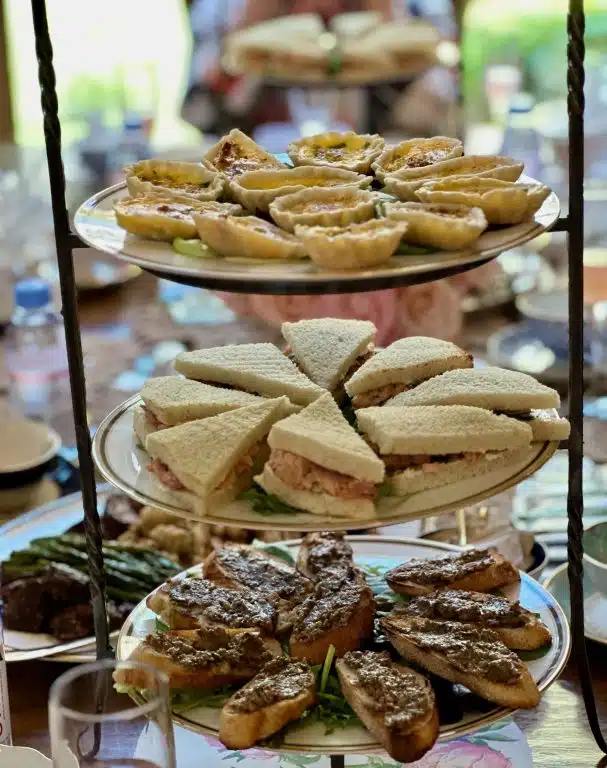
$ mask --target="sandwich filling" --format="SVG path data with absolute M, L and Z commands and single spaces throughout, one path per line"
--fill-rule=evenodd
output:
M 248 452 L 237 460 L 237 461 L 221 480 L 215 486 L 214 491 L 218 491 L 228 489 L 237 483 L 239 476 L 251 471 L 260 452 L 264 444 L 264 440 L 260 440 L 254 444 Z M 159 459 L 153 459 L 147 468 L 151 472 L 156 475 L 157 479 L 170 490 L 175 491 L 180 491 L 187 490 L 186 487 L 172 470 L 163 462 Z
M 444 465 L 456 462 L 463 462 L 467 464 L 474 464 L 483 460 L 493 461 L 499 458 L 506 452 L 493 450 L 484 452 L 465 452 L 439 455 L 425 454 L 387 454 L 381 456 L 386 468 L 387 476 L 403 473 L 413 475 L 420 473 L 437 473 Z M 372 445 L 373 449 L 378 452 L 377 446 Z
M 354 477 L 326 468 L 290 451 L 274 450 L 270 455 L 269 464 L 275 475 L 284 483 L 294 490 L 324 493 L 344 500 L 373 499 L 376 493 L 376 486 L 371 482 L 360 480 Z
M 149 426 L 155 430 L 165 429 L 171 426 L 163 422 L 150 410 L 148 406 L 143 405 L 146 421 Z

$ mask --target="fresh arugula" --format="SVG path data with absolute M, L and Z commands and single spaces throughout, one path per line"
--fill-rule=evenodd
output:
M 295 558 L 292 552 L 289 548 L 278 543 L 268 543 L 261 541 L 258 539 L 254 539 L 251 546 L 254 548 L 262 550 L 282 560 L 291 566 L 295 566 Z
M 215 709 L 221 709 L 226 702 L 238 688 L 233 687 L 227 687 L 211 690 L 191 689 L 185 688 L 171 690 L 171 707 L 174 712 L 178 714 L 182 714 L 186 712 L 199 707 L 203 707 Z
M 170 627 L 158 617 L 156 617 L 155 624 L 155 628 L 156 632 L 161 633 L 165 633 L 169 631 L 170 631 Z
M 315 708 L 311 711 L 309 716 L 314 718 L 325 726 L 325 733 L 330 735 L 335 729 L 345 727 L 358 722 L 358 718 L 344 697 L 339 680 L 333 669 L 333 665 L 335 654 L 335 648 L 332 644 L 328 650 L 323 664 L 313 667 L 317 680 L 317 702 Z
M 551 647 L 551 641 L 543 646 L 537 649 L 533 650 L 518 650 L 517 653 L 521 660 L 528 662 L 536 660 L 541 658 L 546 655 L 549 651 Z
M 275 515 L 282 514 L 286 515 L 301 514 L 303 510 L 300 510 L 287 504 L 274 495 L 266 493 L 256 485 L 240 494 L 239 499 L 250 501 L 252 505 L 253 511 L 263 515 Z

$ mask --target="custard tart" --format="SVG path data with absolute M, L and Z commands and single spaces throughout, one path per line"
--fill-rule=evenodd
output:
M 243 132 L 234 128 L 230 133 L 223 137 L 207 151 L 204 157 L 204 162 L 230 179 L 241 174 L 254 170 L 273 168 L 283 168 L 287 167 Z
M 140 197 L 146 195 L 154 195 L 186 201 L 191 200 L 205 201 L 218 199 L 224 190 L 225 186 L 225 178 L 218 173 L 200 164 L 194 163 L 150 159 L 138 162 L 125 168 L 126 180 L 128 190 L 130 197 Z
M 501 225 L 513 225 L 529 219 L 537 212 L 550 193 L 550 189 L 543 184 L 521 184 L 493 179 L 474 177 L 452 177 L 448 179 L 426 183 L 416 191 L 416 195 L 420 201 L 431 203 L 451 203 L 481 208 L 490 224 Z
M 406 241 L 413 244 L 438 248 L 442 250 L 458 250 L 469 246 L 477 240 L 489 224 L 481 208 L 471 208 L 463 205 L 413 202 L 385 202 L 382 207 L 387 219 L 407 222 Z
M 177 238 L 189 239 L 198 237 L 193 215 L 199 213 L 218 215 L 219 213 L 237 215 L 242 212 L 241 206 L 227 203 L 218 203 L 214 201 L 201 202 L 192 200 L 187 202 L 156 196 L 142 196 L 133 198 L 125 198 L 116 202 L 114 208 L 117 223 L 129 233 L 145 238 L 170 242 Z
M 387 149 L 373 162 L 372 167 L 378 179 L 382 181 L 387 176 L 403 169 L 424 168 L 439 162 L 459 157 L 463 154 L 464 149 L 461 141 L 446 137 L 435 137 L 433 138 L 418 138 L 405 141 Z
M 368 187 L 372 181 L 372 177 L 341 169 L 324 166 L 303 166 L 293 169 L 252 171 L 241 175 L 230 182 L 230 191 L 232 196 L 246 208 L 252 211 L 268 212 L 270 203 L 280 196 L 293 193 L 307 188 L 336 187 L 352 186 L 357 187 Z
M 321 226 L 345 226 L 351 223 L 362 222 L 374 218 L 378 194 L 355 187 L 319 188 L 313 187 L 279 197 L 270 204 L 269 211 L 275 222 L 283 229 L 293 233 L 296 225 Z
M 287 151 L 289 157 L 296 166 L 313 165 L 330 166 L 363 173 L 369 173 L 372 162 L 380 155 L 384 147 L 384 139 L 377 134 L 358 134 L 352 131 L 346 132 L 325 132 L 297 140 L 289 144 Z
M 374 220 L 343 227 L 325 227 L 296 225 L 295 234 L 302 242 L 309 256 L 317 265 L 327 269 L 340 270 L 362 269 L 380 265 L 388 261 L 396 250 L 407 229 L 407 223 L 386 219 Z
M 268 221 L 252 216 L 237 216 L 223 215 L 217 216 L 201 214 L 194 216 L 198 235 L 203 242 L 215 251 L 226 257 L 239 258 L 249 258 L 265 260 L 306 258 L 306 252 L 300 240 L 291 234 L 283 231 Z
M 415 192 L 426 182 L 451 176 L 474 176 L 491 178 L 514 182 L 518 180 L 525 165 L 509 157 L 491 156 L 463 156 L 458 158 L 435 163 L 423 168 L 406 168 L 384 177 L 384 191 L 395 196 L 404 201 L 416 201 Z

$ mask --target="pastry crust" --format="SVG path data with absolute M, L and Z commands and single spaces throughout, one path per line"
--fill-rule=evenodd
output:
M 236 215 L 242 212 L 241 206 L 227 203 L 218 203 L 214 201 L 203 202 L 192 200 L 185 202 L 157 196 L 143 196 L 132 198 L 125 198 L 116 202 L 114 208 L 116 219 L 119 225 L 128 232 L 143 238 L 171 242 L 176 238 L 197 238 L 198 235 L 193 215 L 197 213 L 216 215 L 220 213 Z
M 336 187 L 341 186 L 368 187 L 372 181 L 372 177 L 341 169 L 325 166 L 303 166 L 295 169 L 251 171 L 236 178 L 230 182 L 230 191 L 234 198 L 249 210 L 268 212 L 270 203 L 280 196 L 293 193 L 311 187 Z
M 452 177 L 444 180 L 426 183 L 416 192 L 417 198 L 423 202 L 458 204 L 481 208 L 490 224 L 501 225 L 513 225 L 529 219 L 537 212 L 550 193 L 550 188 L 538 183 L 528 184 L 521 184 L 493 179 L 474 177 Z
M 377 178 L 383 181 L 386 176 L 407 168 L 424 168 L 433 164 L 462 156 L 464 150 L 462 142 L 456 139 L 438 136 L 433 138 L 418 138 L 405 141 L 387 149 L 373 162 L 372 167 Z
M 259 169 L 286 168 L 286 166 L 255 142 L 247 135 L 238 129 L 233 129 L 210 148 L 204 157 L 204 162 L 230 179 L 240 174 Z
M 283 229 L 293 233 L 296 225 L 315 226 L 346 226 L 352 223 L 362 222 L 374 218 L 377 194 L 356 187 L 316 188 L 305 188 L 295 193 L 279 197 L 270 204 L 269 211 L 275 222 Z
M 381 153 L 384 147 L 384 139 L 377 134 L 358 134 L 352 131 L 346 132 L 326 132 L 303 138 L 292 142 L 287 149 L 287 153 L 295 166 L 315 165 L 336 167 L 361 173 L 369 173 L 371 164 Z
M 469 246 L 476 241 L 489 225 L 482 209 L 475 207 L 471 208 L 463 205 L 413 202 L 383 203 L 383 209 L 388 219 L 407 222 L 408 226 L 406 237 L 407 242 L 424 246 L 435 247 L 442 250 L 458 250 Z
M 295 229 L 296 236 L 300 238 L 308 254 L 317 265 L 329 269 L 339 270 L 362 269 L 379 265 L 388 261 L 398 247 L 407 229 L 407 223 L 381 219 L 357 224 L 352 224 L 346 227 L 310 227 L 298 225 Z
M 225 180 L 223 176 L 201 164 L 150 159 L 138 162 L 124 168 L 128 192 L 131 197 L 139 197 L 147 195 L 151 195 L 185 201 L 197 200 L 202 201 L 218 200 L 225 188 Z
M 426 182 L 452 176 L 472 176 L 498 179 L 513 182 L 518 180 L 525 165 L 509 157 L 493 156 L 464 156 L 457 158 L 435 163 L 427 167 L 421 168 L 404 168 L 384 178 L 384 191 L 395 196 L 404 201 L 416 201 L 415 192 Z
M 239 258 L 251 258 L 264 260 L 305 258 L 306 252 L 301 242 L 293 235 L 283 231 L 268 221 L 252 216 L 201 215 L 195 214 L 194 219 L 200 239 L 211 248 L 226 257 Z

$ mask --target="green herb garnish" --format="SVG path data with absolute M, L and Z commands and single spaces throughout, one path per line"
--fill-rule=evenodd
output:
M 522 661 L 528 662 L 536 660 L 541 658 L 546 655 L 549 651 L 551 647 L 551 641 L 543 646 L 537 649 L 533 650 L 520 650 L 516 651 L 517 654 Z
M 191 689 L 185 688 L 171 690 L 171 709 L 176 713 L 181 714 L 196 708 L 201 707 L 216 709 L 221 709 L 226 702 L 238 688 L 233 687 L 227 687 L 211 690 Z
M 181 255 L 192 258 L 205 259 L 216 258 L 217 254 L 199 239 L 192 239 L 174 238 L 172 245 L 174 250 Z
M 282 514 L 286 515 L 301 514 L 302 511 L 287 504 L 272 494 L 267 494 L 256 485 L 242 493 L 238 498 L 251 502 L 253 511 L 263 515 L 273 515 Z
M 169 631 L 170 631 L 170 626 L 163 622 L 160 618 L 156 617 L 155 624 L 155 628 L 156 632 L 161 633 L 165 633 Z
M 262 550 L 282 560 L 290 565 L 295 565 L 295 558 L 291 550 L 287 547 L 277 543 L 268 543 L 255 539 L 252 543 L 251 547 Z

